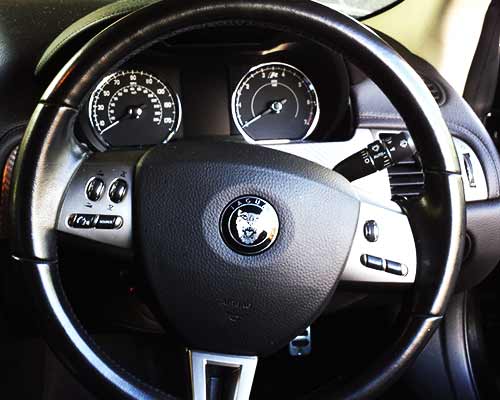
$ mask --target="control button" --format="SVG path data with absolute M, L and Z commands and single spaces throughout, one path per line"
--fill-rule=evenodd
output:
M 99 178 L 94 177 L 87 183 L 86 190 L 85 188 L 87 198 L 92 201 L 97 201 L 101 199 L 103 194 L 105 190 L 105 184 L 103 180 Z
M 122 217 L 118 216 L 106 215 L 99 215 L 96 223 L 95 226 L 97 229 L 117 229 L 121 228 L 123 224 L 123 220 Z
M 386 262 L 387 267 L 386 270 L 389 273 L 401 276 L 406 276 L 408 273 L 408 269 L 406 265 L 396 262 L 388 260 Z
M 125 197 L 128 189 L 128 185 L 126 181 L 122 179 L 116 179 L 111 185 L 109 191 L 109 197 L 112 202 L 116 203 L 120 203 Z
M 93 214 L 72 214 L 68 219 L 68 225 L 73 228 L 80 229 L 89 229 L 94 227 L 96 222 L 97 216 Z
M 468 153 L 464 153 L 463 156 L 464 164 L 468 182 L 469 183 L 469 187 L 474 188 L 476 188 L 476 182 L 474 174 L 473 166 L 471 158 L 471 155 Z
M 385 145 L 379 141 L 375 141 L 377 142 L 372 143 L 367 146 L 367 150 L 372 159 L 375 166 L 377 170 L 381 170 L 386 168 L 391 165 L 391 161 L 390 153 Z
M 362 264 L 367 267 L 372 269 L 381 270 L 383 271 L 385 269 L 384 260 L 381 258 L 369 255 L 363 254 L 360 259 Z
M 365 223 L 363 231 L 364 233 L 365 238 L 370 242 L 375 242 L 378 240 L 379 236 L 379 230 L 377 222 L 373 220 L 370 220 Z

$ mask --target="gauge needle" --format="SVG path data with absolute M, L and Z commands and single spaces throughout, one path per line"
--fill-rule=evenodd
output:
M 249 126 L 263 117 L 270 114 L 279 114 L 282 110 L 284 105 L 287 101 L 287 99 L 283 99 L 281 100 L 275 101 L 271 103 L 270 107 L 267 108 L 267 109 L 250 120 L 244 123 L 243 127 L 241 128 L 245 128 Z
M 127 119 L 139 119 L 143 113 L 143 110 L 148 106 L 145 104 L 138 106 L 131 106 L 127 107 L 123 115 L 113 123 L 101 131 L 100 134 L 103 135 L 104 133 L 120 123 L 121 122 Z

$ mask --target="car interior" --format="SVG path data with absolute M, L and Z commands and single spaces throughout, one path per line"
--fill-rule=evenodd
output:
M 162 399 L 226 400 L 269 399 L 427 399 L 475 400 L 500 398 L 500 230 L 500 0 L 0 0 L 0 353 L 4 370 L 0 383 L 0 398 L 25 400 Z

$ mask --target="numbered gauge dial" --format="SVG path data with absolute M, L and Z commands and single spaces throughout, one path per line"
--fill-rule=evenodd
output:
M 269 63 L 254 67 L 242 78 L 236 88 L 232 98 L 232 110 L 233 118 L 237 128 L 247 141 L 254 142 L 261 141 L 276 142 L 304 140 L 314 131 L 319 119 L 319 105 L 317 93 L 312 83 L 303 72 L 290 65 L 281 63 Z
M 133 70 L 127 70 L 114 73 L 105 78 L 97 87 L 91 97 L 89 104 L 89 116 L 93 129 L 103 142 L 110 146 L 127 146 L 152 145 L 164 142 L 170 139 L 178 128 L 181 118 L 181 112 L 180 103 L 176 94 L 162 81 L 149 73 Z

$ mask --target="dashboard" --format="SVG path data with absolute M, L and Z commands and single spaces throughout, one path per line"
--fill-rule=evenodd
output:
M 349 90 L 350 86 L 346 64 L 340 55 L 318 46 L 312 46 L 302 41 L 294 41 L 289 38 L 275 38 L 270 34 L 270 39 L 258 44 L 244 39 L 232 45 L 216 43 L 190 44 L 162 42 L 131 59 L 122 67 L 103 78 L 90 95 L 79 120 L 80 138 L 97 150 L 149 146 L 174 140 L 201 137 L 242 137 L 250 143 L 273 144 L 309 141 L 344 140 L 352 137 Z

